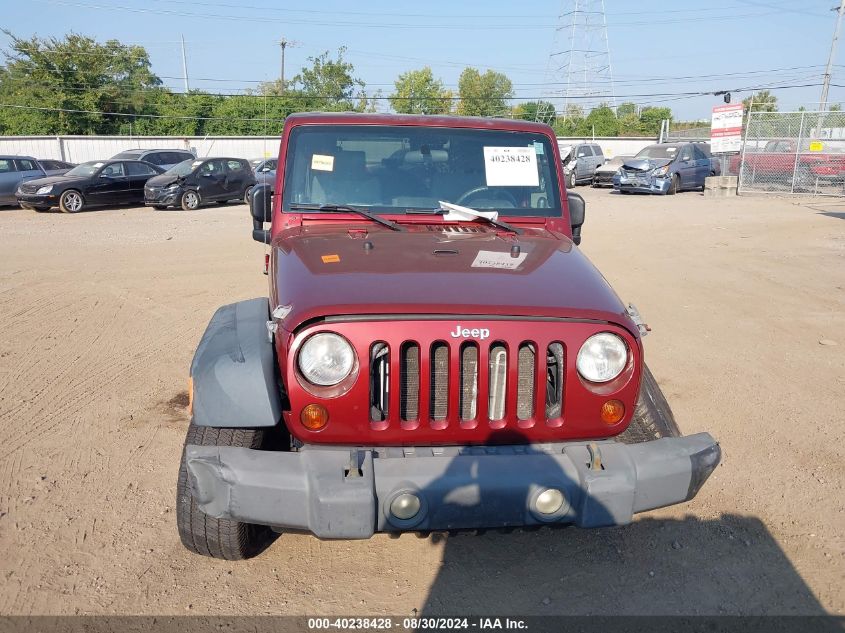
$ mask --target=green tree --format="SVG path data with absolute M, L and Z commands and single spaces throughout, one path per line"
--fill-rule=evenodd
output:
M 777 112 L 777 97 L 767 90 L 762 90 L 743 100 L 742 102 L 746 113 L 751 109 L 751 111 L 758 112 Z
M 640 134 L 647 136 L 655 136 L 660 132 L 661 121 L 672 118 L 672 113 L 670 108 L 662 107 L 644 107 L 640 113 Z
M 4 31 L 11 41 L 10 50 L 5 52 L 5 66 L 0 76 L 0 97 L 4 103 L 46 110 L 3 108 L 0 112 L 0 131 L 16 134 L 92 134 L 115 133 L 126 121 L 126 117 L 102 115 L 95 112 L 110 112 L 128 115 L 145 113 L 149 104 L 157 98 L 155 91 L 162 81 L 153 73 L 147 52 L 143 47 L 123 44 L 113 39 L 101 44 L 92 38 L 73 33 L 66 35 L 64 39 L 32 37 L 28 39 L 20 38 L 8 31 Z
M 392 107 L 397 113 L 416 114 L 446 114 L 450 112 L 451 108 L 452 93 L 444 89 L 442 81 L 434 77 L 431 68 L 427 66 L 419 70 L 411 70 L 400 75 L 394 83 L 395 91 L 388 97 Z
M 310 66 L 302 68 L 301 72 L 293 78 L 292 85 L 300 90 L 309 109 L 333 111 L 357 110 L 354 100 L 357 96 L 360 102 L 365 83 L 354 76 L 354 65 L 344 60 L 345 47 L 339 47 L 336 59 L 330 58 L 328 50 L 315 57 L 309 57 Z
M 620 118 L 627 117 L 632 115 L 638 118 L 638 109 L 636 104 L 631 102 L 624 102 L 617 107 L 616 112 L 617 117 Z
M 592 136 L 617 136 L 619 127 L 616 116 L 612 108 L 606 104 L 603 104 L 593 109 L 584 120 L 584 124 L 586 127 L 585 133 Z
M 552 102 L 542 101 L 528 102 L 520 104 L 514 108 L 514 116 L 520 119 L 530 121 L 539 121 L 553 126 L 556 120 L 555 106 Z
M 476 68 L 468 67 L 461 73 L 458 84 L 458 89 L 460 100 L 458 104 L 458 114 L 469 116 L 498 116 L 504 114 L 507 110 L 507 101 L 513 97 L 513 90 L 512 83 L 506 75 L 488 69 L 483 75 Z

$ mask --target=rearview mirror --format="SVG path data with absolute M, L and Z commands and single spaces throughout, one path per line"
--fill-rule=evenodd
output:
M 272 213 L 272 189 L 269 185 L 263 184 L 258 184 L 253 187 L 250 193 L 250 209 L 253 220 L 253 230 L 252 235 L 254 240 L 264 243 L 270 244 L 270 230 L 264 228 L 264 224 L 271 221 Z
M 580 194 L 573 192 L 567 192 L 567 198 L 571 224 L 572 234 L 572 241 L 578 246 L 581 242 L 581 229 L 585 219 L 585 200 Z

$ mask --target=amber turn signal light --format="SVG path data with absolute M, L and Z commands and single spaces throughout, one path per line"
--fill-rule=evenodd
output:
M 317 404 L 310 404 L 302 409 L 300 416 L 300 420 L 303 426 L 308 429 L 314 431 L 320 430 L 327 424 L 329 417 L 327 409 L 321 405 Z
M 603 422 L 610 425 L 618 423 L 624 417 L 625 411 L 624 404 L 618 400 L 609 400 L 602 405 L 600 415 Z

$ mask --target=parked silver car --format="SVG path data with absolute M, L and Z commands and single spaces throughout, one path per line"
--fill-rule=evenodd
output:
M 580 183 L 591 182 L 596 169 L 606 161 L 600 146 L 594 143 L 584 143 L 568 144 L 562 141 L 558 141 L 565 174 L 567 187 L 573 188 Z
M 621 155 L 608 160 L 602 165 L 597 168 L 594 174 L 592 182 L 592 186 L 597 188 L 606 186 L 613 187 L 613 178 L 625 161 L 634 158 L 630 155 Z
M 47 176 L 63 174 L 75 165 L 62 161 L 52 160 L 41 161 L 29 156 L 2 155 L 0 159 L 0 206 L 18 205 L 15 195 L 19 185 L 24 181 Z

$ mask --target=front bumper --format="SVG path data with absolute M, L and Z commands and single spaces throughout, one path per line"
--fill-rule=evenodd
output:
M 488 528 L 573 523 L 583 528 L 628 524 L 636 513 L 691 500 L 721 460 L 720 447 L 708 433 L 630 445 L 610 441 L 521 446 L 384 448 L 319 447 L 309 444 L 297 452 L 270 452 L 242 448 L 190 445 L 186 447 L 187 470 L 199 509 L 210 516 L 284 528 L 307 530 L 321 538 L 368 538 L 375 532 L 390 532 Z M 420 499 L 420 509 L 412 519 L 400 520 L 390 513 L 391 502 L 399 495 L 410 492 Z M 555 513 L 542 514 L 535 506 L 539 494 L 550 487 L 562 491 L 565 501 Z
M 654 177 L 645 175 L 640 178 L 632 179 L 631 177 L 623 178 L 619 176 L 614 177 L 613 181 L 614 189 L 624 191 L 639 193 L 666 194 L 669 190 L 671 183 L 671 177 Z
M 144 204 L 148 206 L 168 206 L 176 204 L 183 190 L 179 189 L 174 191 L 157 190 L 159 191 L 150 191 L 149 189 L 145 189 L 144 196 Z
M 29 194 L 20 192 L 16 192 L 15 196 L 18 202 L 28 204 L 34 206 L 55 206 L 59 204 L 59 195 L 53 194 Z

